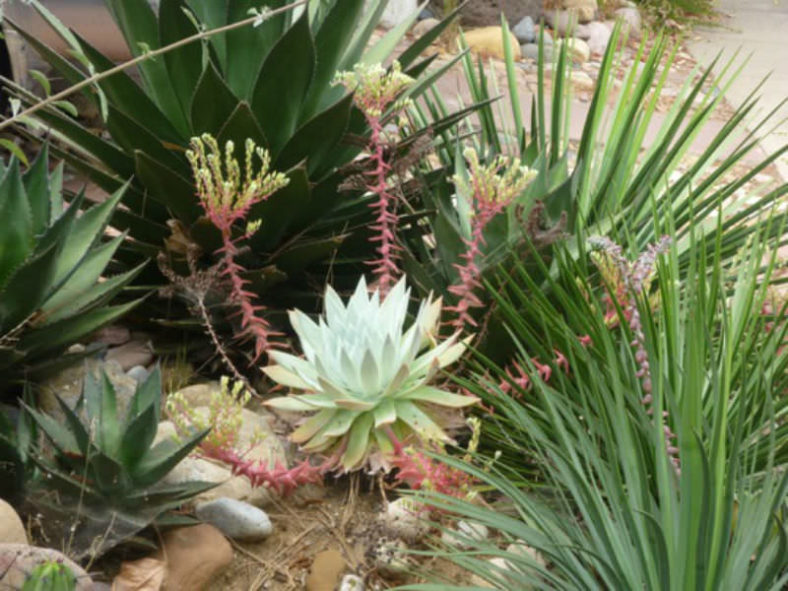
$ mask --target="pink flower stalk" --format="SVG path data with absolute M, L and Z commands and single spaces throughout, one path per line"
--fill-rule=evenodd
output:
M 250 282 L 242 277 L 243 267 L 237 263 L 236 259 L 240 252 L 238 242 L 247 239 L 260 228 L 260 220 L 248 221 L 243 235 L 233 239 L 233 229 L 236 223 L 247 218 L 252 206 L 269 198 L 271 194 L 288 184 L 289 180 L 281 173 L 269 172 L 270 154 L 265 150 L 256 146 L 250 138 L 246 143 L 245 173 L 242 179 L 240 166 L 234 155 L 234 143 L 228 140 L 223 154 L 214 138 L 207 133 L 200 137 L 192 138 L 191 147 L 186 153 L 192 167 L 200 203 L 209 221 L 220 231 L 223 245 L 216 252 L 221 255 L 221 272 L 228 280 L 230 287 L 230 301 L 238 307 L 238 314 L 241 319 L 241 335 L 251 337 L 255 344 L 254 363 L 270 346 L 270 337 L 274 335 L 269 322 L 258 314 L 265 308 L 254 302 L 256 295 L 245 288 Z M 260 166 L 257 172 L 253 172 L 254 155 L 260 159 Z
M 657 244 L 651 245 L 633 263 L 624 257 L 621 246 L 616 244 L 606 237 L 597 237 L 592 240 L 592 245 L 596 252 L 595 262 L 608 283 L 612 285 L 619 305 L 634 337 L 630 344 L 635 350 L 635 359 L 639 367 L 636 377 L 641 380 L 641 386 L 644 394 L 641 400 L 642 404 L 647 407 L 647 413 L 653 416 L 653 385 L 639 310 L 637 306 L 637 297 L 647 290 L 653 276 L 657 256 L 667 251 L 671 241 L 670 237 L 664 235 Z M 676 436 L 666 424 L 664 429 L 668 447 L 667 452 L 678 474 L 681 474 L 677 448 L 669 442 Z M 663 416 L 667 417 L 666 411 Z
M 288 469 L 277 462 L 273 468 L 269 468 L 260 461 L 246 460 L 234 449 L 210 447 L 206 448 L 201 446 L 200 450 L 205 457 L 218 460 L 229 465 L 234 475 L 241 475 L 246 477 L 253 487 L 265 486 L 284 496 L 288 495 L 300 486 L 308 483 L 323 484 L 323 466 L 313 466 L 307 459 L 295 467 Z
M 448 287 L 449 292 L 458 297 L 456 306 L 446 308 L 456 314 L 450 325 L 459 330 L 470 326 L 476 327 L 477 323 L 470 313 L 470 309 L 484 306 L 475 292 L 481 285 L 479 279 L 481 272 L 478 262 L 482 255 L 482 247 L 486 245 L 484 238 L 484 232 L 488 224 L 522 193 L 525 187 L 532 179 L 535 173 L 505 157 L 499 155 L 489 165 L 481 165 L 475 150 L 469 149 L 463 153 L 469 164 L 468 178 L 456 174 L 453 181 L 457 187 L 457 199 L 468 199 L 471 211 L 470 221 L 470 237 L 465 238 L 466 250 L 461 256 L 462 262 L 454 265 L 459 275 L 459 283 Z
M 407 101 L 397 101 L 398 94 L 413 83 L 413 79 L 402 73 L 399 63 L 395 61 L 387 72 L 380 64 L 373 65 L 357 64 L 352 72 L 340 72 L 336 76 L 333 84 L 340 84 L 354 92 L 354 103 L 363 114 L 371 130 L 368 150 L 374 168 L 364 174 L 370 178 L 365 188 L 378 198 L 370 205 L 375 213 L 375 223 L 370 227 L 376 234 L 369 239 L 378 246 L 374 249 L 380 258 L 368 262 L 373 268 L 373 272 L 378 278 L 378 288 L 383 296 L 387 293 L 400 273 L 397 261 L 400 248 L 397 243 L 396 232 L 398 221 L 396 196 L 390 191 L 387 179 L 392 167 L 385 157 L 386 143 L 383 122 L 384 114 L 391 116 L 405 108 Z

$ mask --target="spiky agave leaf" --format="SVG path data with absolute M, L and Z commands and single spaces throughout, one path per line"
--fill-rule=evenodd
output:
M 292 438 L 306 450 L 318 452 L 338 451 L 344 470 L 356 469 L 365 463 L 371 452 L 387 442 L 412 434 L 423 440 L 449 441 L 439 422 L 424 409 L 427 404 L 459 409 L 475 403 L 477 398 L 446 392 L 428 384 L 438 371 L 456 362 L 466 349 L 457 332 L 439 344 L 435 342 L 439 323 L 441 300 L 430 297 L 422 301 L 412 323 L 406 328 L 410 291 L 403 276 L 382 301 L 377 289 L 370 294 L 363 276 L 346 306 L 331 286 L 326 289 L 324 314 L 315 322 L 299 310 L 290 311 L 290 322 L 299 339 L 304 358 L 273 350 L 269 356 L 276 363 L 263 369 L 272 380 L 304 393 L 269 400 L 266 404 L 277 409 L 301 412 L 315 411 L 293 434 Z
M 196 447 L 208 431 L 193 433 L 185 441 L 165 440 L 153 445 L 160 416 L 161 376 L 158 367 L 146 381 L 138 386 L 126 411 L 126 416 L 121 418 L 117 408 L 115 390 L 106 376 L 86 376 L 82 396 L 74 410 L 62 401 L 61 406 L 66 418 L 63 424 L 26 404 L 25 411 L 53 445 L 54 459 L 38 449 L 31 458 L 47 476 L 45 481 L 30 485 L 35 494 L 29 496 L 28 501 L 43 511 L 56 515 L 58 520 L 74 521 L 75 544 L 83 544 L 71 550 L 77 556 L 91 551 L 100 554 L 142 529 L 167 512 L 215 484 L 203 482 L 161 483 L 162 478 Z M 52 503 L 51 492 L 56 492 L 59 502 Z M 101 535 L 98 546 L 90 544 Z M 68 535 L 68 527 L 59 534 Z

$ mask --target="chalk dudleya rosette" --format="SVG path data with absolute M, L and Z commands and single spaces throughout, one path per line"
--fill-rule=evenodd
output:
M 281 411 L 314 412 L 290 436 L 305 451 L 333 454 L 344 470 L 356 469 L 365 465 L 373 454 L 380 459 L 393 452 L 395 443 L 407 440 L 446 442 L 450 440 L 436 412 L 430 412 L 430 407 L 463 408 L 478 401 L 473 397 L 451 393 L 429 385 L 439 371 L 459 359 L 465 349 L 465 342 L 459 340 L 459 332 L 438 343 L 437 337 L 442 301 L 431 297 L 422 301 L 412 323 L 405 330 L 410 292 L 403 277 L 383 299 L 377 290 L 370 294 L 363 276 L 346 306 L 330 285 L 326 290 L 323 316 L 316 323 L 300 310 L 290 311 L 290 321 L 303 349 L 304 358 L 279 351 L 270 351 L 270 359 L 276 363 L 263 369 L 272 380 L 302 393 L 269 400 L 266 404 Z

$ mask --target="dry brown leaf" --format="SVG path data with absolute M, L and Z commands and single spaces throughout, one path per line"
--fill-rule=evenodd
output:
M 159 591 L 163 582 L 166 570 L 166 562 L 151 557 L 147 557 L 135 561 L 122 563 L 120 571 L 113 581 L 111 591 Z

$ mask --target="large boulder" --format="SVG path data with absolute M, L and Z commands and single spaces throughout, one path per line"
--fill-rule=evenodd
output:
M 0 543 L 7 544 L 25 544 L 28 542 L 25 528 L 21 519 L 12 506 L 4 500 L 0 499 Z
M 13 543 L 0 543 L 0 589 L 21 589 L 31 572 L 38 566 L 44 563 L 56 562 L 64 565 L 70 570 L 74 577 L 74 591 L 91 591 L 94 587 L 90 577 L 82 568 L 57 550 Z
M 166 562 L 167 566 L 162 591 L 200 591 L 232 562 L 233 556 L 232 546 L 217 528 L 207 523 L 194 526 L 171 529 L 163 534 L 163 543 L 155 558 Z

